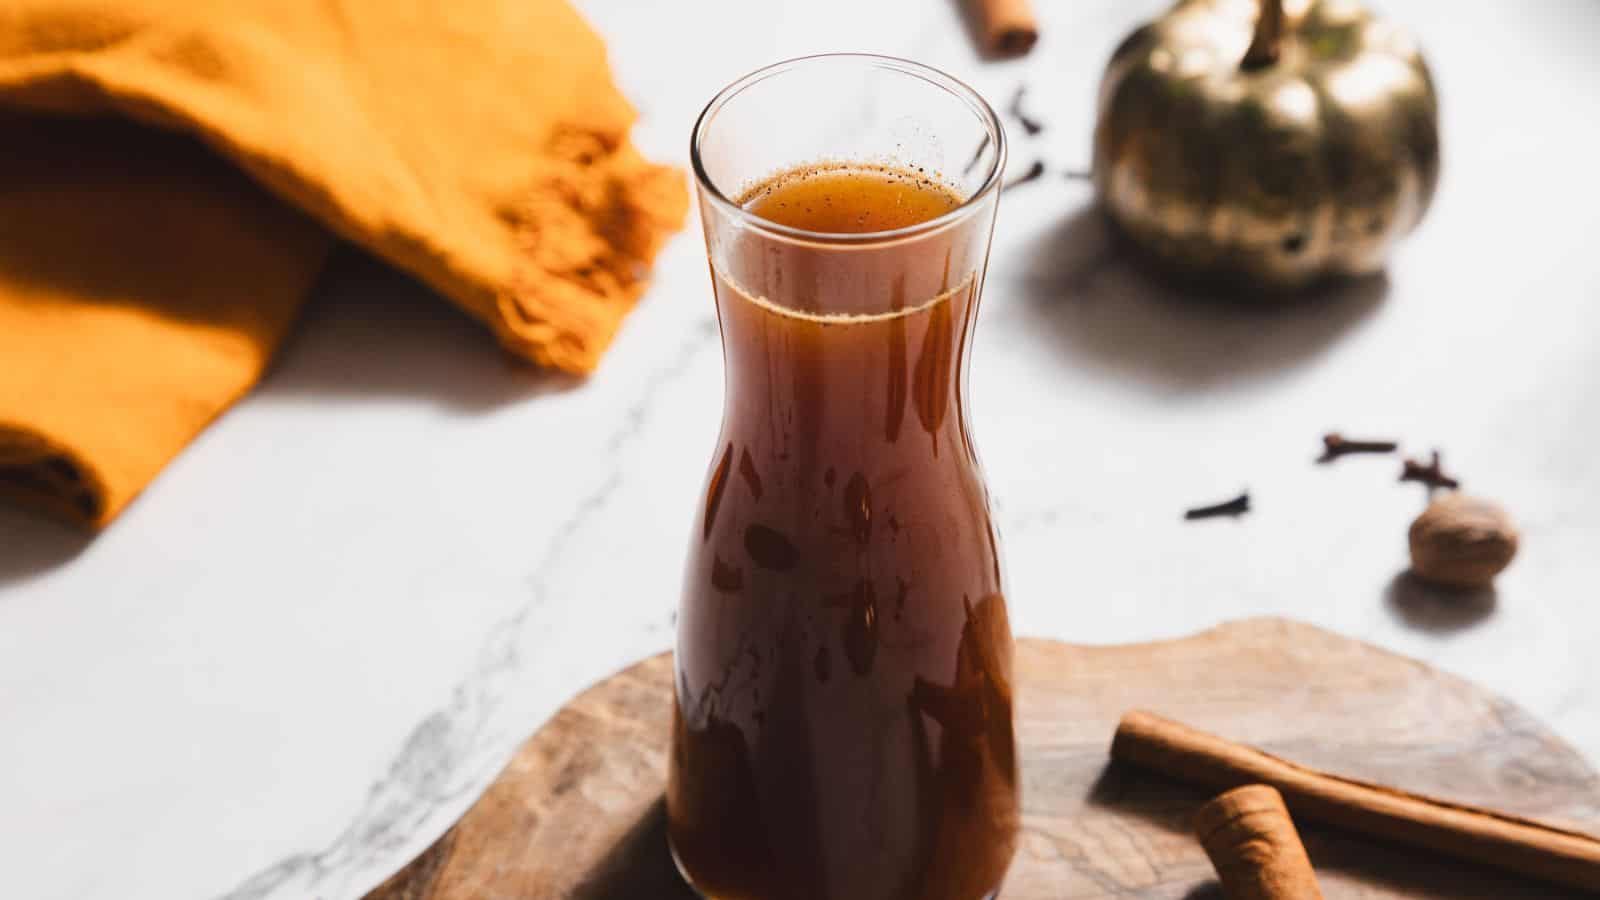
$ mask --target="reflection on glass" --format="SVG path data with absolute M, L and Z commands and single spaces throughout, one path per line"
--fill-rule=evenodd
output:
M 965 375 L 996 205 L 1005 141 L 991 110 L 965 87 L 922 66 L 874 57 L 834 55 L 781 64 L 737 83 L 710 104 L 695 133 L 695 158 L 726 365 L 725 414 L 690 552 L 679 622 L 676 699 L 668 804 L 670 836 L 678 863 L 697 890 L 720 900 L 979 900 L 996 892 L 1015 848 L 1019 809 L 1011 689 L 1012 651 L 995 530 L 967 421 Z M 788 103 L 788 97 L 838 97 L 837 106 Z M 835 150 L 810 145 L 822 133 L 845 145 Z M 981 145 L 978 166 L 959 171 Z

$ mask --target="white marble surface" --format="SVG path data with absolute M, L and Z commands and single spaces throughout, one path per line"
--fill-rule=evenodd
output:
M 479 329 L 403 279 L 350 253 L 332 267 L 313 311 L 263 387 L 202 437 L 109 532 L 91 543 L 23 514 L 0 510 L 0 896 L 23 898 L 354 898 L 442 832 L 522 739 L 576 690 L 636 657 L 669 647 L 682 551 L 720 412 L 720 360 L 697 223 L 661 258 L 656 283 L 597 376 L 579 384 L 510 368 Z M 1091 642 L 1155 639 L 1258 613 L 1291 615 L 1431 661 L 1514 698 L 1600 765 L 1600 691 L 1593 657 L 1600 633 L 1600 248 L 1600 6 L 1588 0 L 1388 0 L 1393 15 L 1422 36 L 1444 96 L 1445 173 L 1435 209 L 1380 281 L 1309 307 L 1266 315 L 1182 304 L 1109 253 L 1082 185 L 1054 177 L 1005 197 L 974 358 L 973 415 L 1006 543 L 1014 621 L 1020 632 Z M 955 72 L 1000 103 L 1024 80 L 1050 131 L 1015 143 L 1013 163 L 1084 164 L 1098 71 L 1116 40 L 1162 0 L 1038 1 L 1046 36 L 1027 60 L 995 64 L 975 58 L 953 4 L 928 0 L 667 4 L 590 0 L 581 4 L 610 42 L 619 77 L 644 114 L 637 138 L 654 157 L 684 161 L 691 118 L 721 83 L 773 59 L 839 48 L 909 55 Z M 1312 466 L 1319 435 L 1332 426 L 1442 447 L 1473 490 L 1504 500 L 1525 527 L 1525 549 L 1491 604 L 1461 612 L 1393 587 L 1420 490 L 1395 484 L 1395 459 Z M 1179 523 L 1181 508 L 1250 487 L 1258 510 L 1242 522 Z

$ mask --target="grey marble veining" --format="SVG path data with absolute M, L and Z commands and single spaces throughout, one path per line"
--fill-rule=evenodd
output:
M 622 410 L 594 469 L 604 475 L 576 504 L 570 516 L 556 529 L 530 576 L 527 602 L 506 618 L 493 624 L 470 674 L 452 688 L 448 702 L 418 723 L 398 750 L 383 777 L 374 783 L 349 825 L 326 847 L 285 857 L 222 896 L 230 900 L 346 895 L 353 880 L 392 868 L 396 854 L 415 847 L 418 836 L 436 833 L 439 821 L 451 822 L 488 784 L 520 742 L 521 733 L 504 730 L 519 717 L 507 716 L 506 706 L 519 706 L 516 681 L 534 675 L 530 660 L 549 642 L 573 637 L 550 612 L 550 587 L 558 568 L 568 563 L 572 543 L 583 539 L 585 527 L 607 511 L 625 476 L 617 456 L 638 440 L 661 393 L 671 388 L 716 341 L 715 321 L 700 320 L 659 367 L 649 372 L 638 398 Z

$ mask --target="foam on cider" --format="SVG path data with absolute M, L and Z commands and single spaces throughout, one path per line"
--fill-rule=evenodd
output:
M 787 170 L 745 189 L 735 202 L 747 211 L 776 224 L 821 234 L 867 234 L 911 227 L 937 218 L 959 208 L 966 201 L 954 187 L 920 171 L 872 163 L 822 162 Z M 975 273 L 965 272 L 957 283 L 925 300 L 900 309 L 876 313 L 819 313 L 795 308 L 753 290 L 713 261 L 714 272 L 748 301 L 775 314 L 827 325 L 863 324 L 916 315 L 968 289 Z
M 878 164 L 830 162 L 808 165 L 779 174 L 745 190 L 736 203 L 757 216 L 780 225 L 825 234 L 860 234 L 894 230 L 922 224 L 961 207 L 964 199 L 953 187 L 923 172 Z

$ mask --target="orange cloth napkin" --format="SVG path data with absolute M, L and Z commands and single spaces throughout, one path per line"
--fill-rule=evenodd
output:
M 683 174 L 642 160 L 626 137 L 636 114 L 612 84 L 602 42 L 562 0 L 9 0 L 0 14 L 0 493 L 95 526 L 105 525 L 199 430 L 258 380 L 325 260 L 334 235 L 354 241 L 421 279 L 489 325 L 510 351 L 540 364 L 580 373 L 592 369 L 637 298 L 653 255 L 687 212 Z

